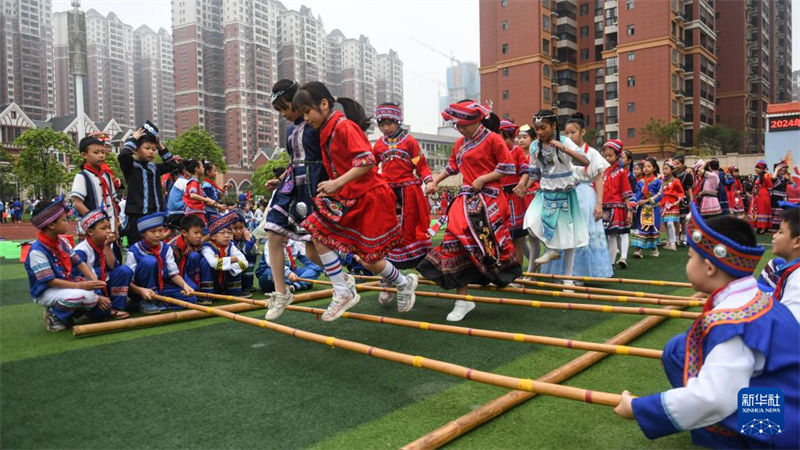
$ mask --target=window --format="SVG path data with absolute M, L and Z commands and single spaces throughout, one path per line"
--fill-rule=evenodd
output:
M 596 114 L 595 119 L 595 123 L 599 126 L 604 123 L 604 114 L 602 113 L 598 113 L 600 114 Z
M 581 104 L 584 105 L 589 104 L 590 102 L 590 95 L 587 93 L 583 94 L 581 94 Z
M 580 76 L 581 78 L 581 82 L 589 82 L 590 80 L 590 72 L 588 71 L 583 71 L 585 72 L 581 72 Z
M 672 114 L 673 116 L 677 116 L 678 114 L 678 105 L 676 100 L 672 100 Z
M 589 11 L 589 4 L 587 3 L 583 3 L 585 4 L 580 5 L 580 15 L 583 16 L 588 15 Z
M 627 35 L 634 35 L 635 33 L 635 26 L 633 25 L 628 25 L 627 28 Z
M 629 113 L 635 112 L 635 103 L 633 102 L 628 102 L 627 105 L 627 109 Z
M 543 53 L 546 55 L 550 55 L 550 41 L 547 39 L 543 39 L 542 41 L 543 49 Z
M 585 49 L 581 49 L 581 60 L 584 61 L 589 59 L 589 49 L 583 48 Z
M 580 35 L 583 39 L 584 38 L 589 36 L 589 27 L 587 26 L 582 26 L 580 30 Z
M 627 131 L 627 137 L 630 138 L 634 138 L 635 136 L 635 128 L 628 128 Z
M 634 76 L 631 76 L 627 77 L 627 86 L 630 87 L 634 87 L 635 85 L 635 78 Z
M 613 83 L 606 83 L 605 87 L 606 89 L 606 100 L 613 100 L 618 98 L 618 86 L 616 82 L 611 82 Z
M 509 98 L 509 91 L 507 90 L 503 90 L 502 94 L 502 98 L 505 100 L 508 100 Z
M 543 97 L 545 102 L 550 102 L 551 100 L 551 92 L 550 88 L 546 87 L 544 87 L 543 90 Z
M 634 61 L 635 59 L 635 52 L 633 51 L 629 51 L 627 54 L 627 60 L 630 61 Z
M 548 15 L 543 15 L 542 18 L 542 28 L 546 31 L 550 31 L 550 16 Z
M 504 54 L 508 53 L 508 44 L 502 44 L 502 53 Z
M 618 132 L 616 131 L 611 131 L 607 133 L 607 139 L 617 139 L 618 137 Z
M 506 77 L 509 76 L 509 67 L 508 69 L 507 67 L 502 69 L 502 75 Z
M 505 20 L 501 22 L 501 26 L 502 30 L 507 30 L 508 28 L 508 20 Z
M 544 77 L 549 79 L 551 76 L 551 69 L 549 65 L 545 64 L 542 69 Z
M 634 0 L 626 0 L 626 8 L 627 10 L 631 10 L 634 9 Z

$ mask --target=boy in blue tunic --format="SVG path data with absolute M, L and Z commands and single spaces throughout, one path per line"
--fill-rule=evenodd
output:
M 781 260 L 775 264 L 773 276 L 776 280 L 774 286 L 773 298 L 787 306 L 800 322 L 800 269 L 800 231 L 800 207 L 796 204 L 782 201 L 780 206 L 784 209 L 782 213 L 782 221 L 777 232 L 772 236 L 773 254 Z
M 299 281 L 300 278 L 317 280 L 324 271 L 323 268 L 312 261 L 305 255 L 305 244 L 298 241 L 291 241 L 286 237 L 277 237 L 282 241 L 288 261 L 283 267 L 283 279 L 288 290 L 292 293 L 314 287 L 311 283 Z M 256 272 L 262 292 L 267 293 L 271 293 L 275 292 L 275 288 L 274 275 L 269 262 L 269 246 L 266 245 Z M 297 265 L 298 262 L 303 265 Z
M 138 232 L 143 236 L 141 240 L 129 248 L 126 258 L 126 265 L 134 271 L 134 277 L 130 286 L 130 298 L 140 300 L 140 309 L 145 314 L 158 314 L 163 309 L 177 308 L 170 304 L 154 301 L 153 295 L 157 294 L 193 303 L 198 302 L 193 294 L 196 287 L 190 280 L 185 280 L 181 275 L 171 247 L 163 242 L 164 228 L 166 213 L 155 213 L 140 218 L 137 222 Z
M 244 294 L 252 295 L 254 291 L 254 273 L 258 256 L 258 247 L 254 238 L 246 227 L 246 219 L 238 212 L 234 212 L 239 216 L 239 220 L 235 222 L 231 225 L 233 245 L 245 256 L 248 266 L 242 274 L 242 290 Z
M 764 251 L 757 243 L 754 231 L 746 222 L 728 215 L 704 221 L 696 206 L 692 205 L 692 215 L 689 227 L 689 261 L 686 267 L 687 276 L 694 289 L 709 294 L 703 313 L 687 332 L 671 339 L 665 347 L 662 358 L 666 375 L 674 388 L 665 392 L 635 399 L 625 390 L 615 412 L 624 418 L 637 420 L 645 435 L 652 439 L 690 429 L 693 444 L 713 448 L 800 448 L 800 422 L 798 416 L 800 405 L 800 352 L 796 338 L 800 333 L 800 326 L 787 307 L 760 292 L 752 275 Z M 739 389 L 746 388 L 781 388 L 784 393 L 785 428 L 779 435 L 743 435 L 738 432 L 737 404 Z
M 193 285 L 199 286 L 201 282 L 200 269 L 201 263 L 200 248 L 202 247 L 204 235 L 207 231 L 202 218 L 197 215 L 184 215 L 180 222 L 180 234 L 173 238 L 169 243 L 172 248 L 173 255 L 181 276 L 186 280 L 190 280 Z M 207 305 L 212 304 L 210 300 L 204 297 L 198 299 L 197 303 L 201 305 Z
M 201 257 L 201 292 L 223 294 L 235 296 L 242 296 L 242 275 L 248 267 L 247 257 L 232 243 L 232 232 L 231 228 L 233 224 L 241 221 L 241 216 L 235 212 L 231 212 L 217 218 L 210 223 L 208 229 L 210 236 L 210 240 L 204 244 L 200 251 Z M 253 293 L 243 295 L 249 298 Z
M 39 204 L 34 212 L 31 222 L 39 231 L 36 239 L 32 244 L 24 264 L 28 276 L 31 296 L 36 303 L 46 308 L 44 314 L 45 324 L 48 331 L 60 331 L 70 327 L 75 317 L 85 314 L 92 318 L 101 319 L 110 313 L 111 303 L 108 298 L 97 295 L 95 290 L 104 288 L 106 284 L 103 280 L 98 280 L 94 272 L 79 257 L 72 249 L 67 241 L 58 236 L 67 232 L 67 223 L 66 219 L 68 207 L 62 195 L 54 201 L 49 203 L 43 202 Z M 73 276 L 73 268 L 80 272 L 86 281 L 76 281 Z

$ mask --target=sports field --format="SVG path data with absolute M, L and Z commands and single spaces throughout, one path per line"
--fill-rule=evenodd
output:
M 43 327 L 42 308 L 31 302 L 24 267 L 18 260 L 0 257 L 0 447 L 5 448 L 167 448 L 362 449 L 399 448 L 509 391 L 325 346 L 221 318 L 215 318 L 77 339 L 70 332 L 50 333 Z M 648 442 L 635 423 L 618 418 L 609 407 L 556 398 L 539 396 L 446 445 L 457 449 L 652 448 L 692 448 L 688 433 Z M 417 330 L 345 319 L 326 324 L 310 314 L 288 311 L 277 322 L 292 327 L 414 355 L 419 355 L 509 376 L 534 379 L 582 355 L 583 351 Z M 480 304 L 459 326 L 602 342 L 644 318 L 640 316 Z M 659 360 L 614 354 L 568 381 L 567 385 L 615 393 L 627 389 L 640 396 L 668 388 Z M 685 281 L 686 249 L 662 253 L 660 259 L 633 260 L 617 277 Z M 671 336 L 687 330 L 691 320 L 670 318 L 629 345 L 660 349 Z M 418 297 L 415 309 L 401 318 L 443 324 L 453 301 Z M 353 312 L 400 317 L 396 311 L 379 307 L 376 293 L 365 293 Z M 605 287 L 684 295 L 692 294 L 688 289 L 615 285 Z M 559 301 L 566 300 L 503 293 L 503 297 Z M 325 308 L 328 299 L 302 304 Z M 496 293 L 475 291 L 473 295 L 500 296 Z M 246 314 L 262 319 L 263 310 Z

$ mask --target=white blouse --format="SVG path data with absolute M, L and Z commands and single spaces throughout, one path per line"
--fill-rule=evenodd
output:
M 530 152 L 529 175 L 531 180 L 535 181 L 540 180 L 540 189 L 555 191 L 567 191 L 572 189 L 580 182 L 573 172 L 572 157 L 565 152 L 558 150 L 552 145 L 546 145 L 540 150 L 539 146 L 540 142 L 537 138 L 530 146 Z M 565 136 L 560 136 L 560 142 L 567 149 L 576 152 L 582 151 L 572 140 Z

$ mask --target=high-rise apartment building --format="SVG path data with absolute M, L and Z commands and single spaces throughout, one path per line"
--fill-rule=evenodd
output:
M 52 116 L 55 110 L 53 53 L 52 0 L 0 0 L 0 83 L 3 87 L 0 91 L 0 103 L 4 104 L 14 102 L 33 120 L 47 120 Z
M 781 36 L 775 11 L 785 11 L 784 39 L 790 39 L 790 14 L 788 2 L 687 0 L 617 0 L 546 0 L 531 2 L 520 0 L 480 0 L 481 39 L 481 91 L 483 100 L 492 102 L 497 112 L 520 123 L 528 122 L 538 109 L 554 109 L 562 125 L 571 114 L 580 110 L 586 117 L 589 128 L 599 129 L 603 138 L 621 138 L 633 152 L 657 154 L 657 144 L 644 141 L 639 130 L 652 118 L 668 122 L 681 120 L 684 130 L 664 152 L 669 153 L 694 146 L 699 129 L 719 122 L 738 129 L 744 129 L 743 121 L 737 127 L 733 118 L 747 109 L 743 101 L 735 105 L 723 104 L 723 91 L 729 91 L 732 98 L 744 91 L 745 66 L 755 65 L 749 53 L 736 54 L 738 44 L 745 48 L 745 21 L 735 19 L 740 11 L 742 19 L 749 4 L 758 3 L 771 11 L 772 16 L 763 15 L 761 35 Z M 780 66 L 791 67 L 789 45 L 781 50 L 783 58 L 779 58 L 772 42 L 759 51 L 759 65 L 772 74 Z M 743 79 L 739 88 L 726 87 L 724 76 L 719 77 L 718 64 L 727 77 Z M 734 26 L 722 25 L 726 20 L 738 24 Z M 748 134 L 758 138 L 759 128 Z M 779 98 L 765 95 L 766 102 Z M 774 32 L 764 26 L 775 25 Z
M 377 55 L 376 72 L 376 101 L 378 105 L 385 102 L 390 102 L 403 105 L 403 63 L 395 50 L 390 50 L 389 53 Z
M 466 99 L 471 99 L 477 101 L 481 101 L 481 78 L 478 65 L 473 62 L 460 62 L 454 61 L 454 64 L 447 68 L 446 73 L 446 91 L 439 100 L 439 111 L 443 110 L 450 104 Z M 440 125 L 445 122 L 440 117 Z
M 342 76 L 341 96 L 352 98 L 361 104 L 367 112 L 374 111 L 377 104 L 375 77 L 376 73 L 377 52 L 365 36 L 361 35 L 358 39 L 350 38 L 343 41 L 341 46 Z
M 800 100 L 800 70 L 792 72 L 792 101 L 796 102 Z
M 304 6 L 298 11 L 288 9 L 278 2 L 278 7 L 280 11 L 278 19 L 278 78 L 283 79 L 290 79 L 302 84 L 309 81 L 323 81 L 325 77 L 325 61 L 327 50 L 326 35 L 321 17 L 315 17 L 311 9 Z
M 164 138 L 170 139 L 175 138 L 174 83 L 174 78 L 172 38 L 167 31 L 163 28 L 156 32 L 145 25 L 134 31 L 134 89 L 136 94 L 135 111 L 135 126 L 142 124 L 146 120 L 150 120 L 158 125 Z

